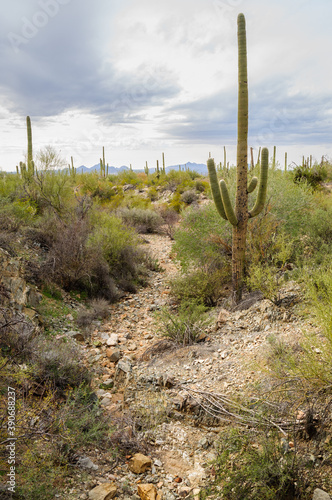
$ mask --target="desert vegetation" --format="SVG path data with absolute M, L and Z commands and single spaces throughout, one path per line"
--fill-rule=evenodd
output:
M 215 441 L 216 458 L 209 463 L 211 481 L 200 492 L 200 498 L 255 499 L 310 499 L 314 485 L 331 488 L 332 286 L 332 162 L 325 158 L 320 162 L 306 161 L 292 169 L 280 169 L 264 147 L 259 161 L 248 169 L 247 150 L 247 89 L 241 85 L 237 166 L 227 164 L 225 147 L 223 163 L 207 159 L 208 177 L 186 169 L 167 171 L 163 153 L 161 166 L 152 171 L 146 166 L 139 172 L 128 169 L 116 175 L 109 175 L 104 148 L 98 172 L 86 173 L 77 172 L 72 157 L 69 166 L 50 145 L 33 155 L 31 119 L 27 117 L 27 159 L 18 165 L 16 173 L 0 173 L 0 247 L 4 278 L 0 283 L 0 358 L 1 444 L 7 443 L 7 387 L 14 385 L 16 392 L 17 471 L 18 483 L 14 498 L 37 500 L 54 497 L 71 483 L 80 450 L 93 449 L 106 453 L 111 464 L 125 463 L 130 453 L 148 449 L 154 441 L 153 430 L 173 417 L 159 388 L 175 385 L 168 379 L 146 396 L 140 409 L 121 418 L 106 417 L 97 395 L 90 371 L 77 340 L 94 349 L 101 345 L 92 343 L 92 333 L 110 318 L 112 305 L 139 294 L 155 273 L 165 273 L 162 263 L 150 254 L 145 239 L 147 235 L 158 234 L 172 241 L 172 257 L 179 271 L 171 280 L 166 274 L 168 304 L 161 307 L 154 303 L 155 332 L 162 338 L 155 349 L 185 349 L 204 342 L 216 321 L 217 311 L 241 311 L 242 301 L 256 293 L 285 315 L 296 314 L 303 329 L 301 339 L 292 342 L 270 334 L 262 363 L 267 371 L 265 379 L 249 384 L 246 392 L 227 399 L 218 393 L 203 392 L 199 395 L 201 410 L 217 421 L 226 422 Z M 247 82 L 244 17 L 239 17 L 240 80 Z M 283 292 L 289 284 L 297 287 L 296 308 L 289 313 Z M 8 268 L 17 272 L 21 295 L 30 299 L 15 302 Z M 6 450 L 1 454 L 2 476 L 6 468 Z M 106 380 L 100 389 L 114 385 Z M 143 380 L 139 389 L 151 382 Z

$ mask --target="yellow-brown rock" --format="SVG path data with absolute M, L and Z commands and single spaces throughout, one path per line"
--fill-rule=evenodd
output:
M 162 495 L 158 492 L 156 487 L 152 484 L 140 484 L 137 486 L 138 490 L 138 494 L 141 500 L 162 500 Z
M 144 455 L 140 453 L 136 453 L 130 460 L 129 465 L 129 469 L 133 472 L 137 474 L 144 473 L 147 469 L 151 467 L 152 463 L 152 462 L 151 458 Z
M 113 499 L 116 495 L 117 491 L 117 486 L 113 483 L 102 483 L 102 484 L 92 489 L 89 493 L 89 499 L 92 500 L 109 500 Z

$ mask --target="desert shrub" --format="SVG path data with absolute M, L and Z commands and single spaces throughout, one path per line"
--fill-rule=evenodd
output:
M 180 194 L 186 189 L 194 187 L 195 184 L 191 175 L 188 171 L 180 171 L 172 170 L 167 174 L 166 181 L 164 188 L 173 192 L 177 191 Z
M 4 199 L 8 198 L 11 202 L 14 200 L 21 188 L 22 180 L 19 175 L 2 172 L 0 172 L 0 199 Z
M 307 166 L 297 166 L 293 171 L 293 178 L 295 183 L 306 183 L 310 186 L 315 189 L 327 178 L 327 170 L 324 164 L 320 165 L 315 164 L 311 167 Z
M 94 212 L 93 219 L 94 227 L 93 231 L 89 237 L 88 248 L 93 249 L 99 249 L 105 261 L 109 267 L 109 271 L 110 275 L 121 289 L 133 293 L 136 291 L 136 284 L 144 284 L 144 265 L 142 265 L 143 258 L 142 255 L 144 252 L 138 248 L 139 241 L 137 233 L 132 229 L 125 226 L 120 218 L 103 211 Z
M 205 191 L 209 191 L 210 187 L 208 182 L 200 179 L 197 179 L 195 183 L 195 188 L 199 193 L 203 193 Z
M 37 214 L 41 214 L 48 210 L 52 211 L 62 218 L 70 209 L 75 200 L 72 194 L 71 178 L 63 172 L 55 172 L 44 170 L 46 171 L 37 171 L 34 177 L 30 177 L 23 182 L 23 187 L 21 196 L 35 207 Z
M 233 429 L 222 433 L 218 448 L 218 458 L 214 466 L 216 473 L 216 483 L 223 485 L 215 490 L 223 493 L 222 497 L 230 500 L 251 499 L 273 500 L 291 498 L 305 498 L 301 495 L 306 491 L 303 477 L 296 453 L 284 453 L 280 444 L 280 439 L 277 433 L 270 431 L 267 435 L 262 433 L 255 433 L 252 437 L 244 431 Z
M 178 344 L 183 345 L 190 345 L 196 342 L 204 332 L 207 327 L 211 322 L 210 318 L 206 315 L 206 308 L 202 304 L 198 304 L 194 302 L 183 302 L 179 308 L 177 314 L 173 313 L 167 308 L 163 308 L 156 316 L 159 326 L 159 331 L 165 336 L 171 339 Z
M 68 387 L 77 387 L 84 383 L 90 382 L 90 376 L 87 370 L 82 364 L 80 360 L 80 355 L 79 348 L 74 344 L 60 340 L 37 337 L 33 343 L 33 350 L 30 360 L 34 369 L 34 379 L 39 383 L 45 385 L 50 386 L 54 389 L 64 390 Z
M 133 250 L 138 243 L 138 239 L 136 233 L 131 229 L 125 226 L 119 217 L 104 211 L 95 211 L 92 217 L 93 230 L 89 236 L 89 245 L 93 248 L 100 248 L 105 259 L 112 268 L 117 268 L 121 262 L 123 252 Z
M 158 198 L 158 192 L 154 186 L 152 186 L 148 189 L 147 194 L 148 198 L 152 201 L 156 201 Z
M 110 432 L 110 422 L 102 414 L 96 395 L 87 384 L 82 384 L 70 390 L 67 396 L 66 401 L 57 415 L 58 424 L 65 427 L 68 436 L 67 441 L 68 441 L 67 450 L 74 451 L 80 447 L 92 444 L 95 446 L 102 445 L 108 439 Z M 68 445 L 71 445 L 70 449 Z
M 180 213 L 181 209 L 183 208 L 184 204 L 181 200 L 181 196 L 180 193 L 176 192 L 175 192 L 172 197 L 169 203 L 169 206 L 170 208 L 178 213 Z
M 158 211 L 164 222 L 164 226 L 163 229 L 166 233 L 172 240 L 174 239 L 174 235 L 176 228 L 176 226 L 179 221 L 179 216 L 178 212 L 173 209 L 169 207 L 166 204 L 159 207 Z
M 51 280 L 67 291 L 78 289 L 87 280 L 91 277 L 93 266 L 98 258 L 98 254 L 94 254 L 87 245 L 87 241 L 90 233 L 89 223 L 84 220 L 74 220 L 68 225 L 61 221 L 56 221 L 51 229 L 51 233 L 46 232 L 49 229 L 46 225 L 46 231 L 41 234 L 45 237 L 49 249 L 47 257 L 41 267 L 41 276 L 44 281 Z
M 13 312 L 9 307 L 0 307 L 0 351 L 1 355 L 11 359 L 22 361 L 29 359 L 34 349 L 33 344 L 33 339 L 35 335 L 35 326 L 22 314 L 17 312 Z M 6 296 L 6 291 L 4 290 L 1 294 Z
M 116 180 L 117 184 L 122 185 L 131 184 L 136 186 L 141 185 L 143 185 L 143 180 L 137 173 L 132 170 L 123 170 L 117 174 L 117 176 Z
M 117 215 L 122 219 L 125 224 L 134 228 L 140 233 L 156 233 L 160 231 L 160 227 L 163 221 L 159 214 L 153 210 L 149 209 L 131 208 L 122 208 L 118 210 Z
M 224 268 L 211 270 L 199 269 L 188 273 L 184 273 L 170 281 L 172 296 L 181 302 L 195 301 L 208 307 L 215 306 L 219 298 L 223 295 L 223 291 L 230 278 L 230 267 L 228 263 L 226 263 Z
M 67 291 L 77 291 L 86 292 L 89 297 L 103 297 L 110 301 L 115 301 L 118 297 L 118 292 L 108 263 L 98 242 L 94 245 L 92 239 L 95 230 L 88 216 L 81 216 L 74 215 L 71 219 L 66 221 L 60 220 L 56 217 L 44 217 L 38 221 L 35 227 L 26 232 L 26 238 L 31 244 L 40 246 L 45 252 L 42 262 L 34 261 L 26 262 L 26 277 L 33 282 L 40 286 L 56 284 Z
M 193 189 L 188 189 L 190 190 L 185 190 L 182 194 L 180 200 L 188 205 L 189 205 L 197 201 L 198 196 L 197 195 L 196 191 Z
M 186 271 L 193 267 L 201 268 L 209 263 L 216 268 L 224 266 L 225 258 L 229 252 L 231 247 L 231 228 L 229 224 L 221 218 L 217 212 L 213 203 L 202 207 L 189 207 L 182 215 L 182 221 L 174 236 L 175 240 L 174 250 L 175 250 L 177 259 L 180 261 L 182 268 Z

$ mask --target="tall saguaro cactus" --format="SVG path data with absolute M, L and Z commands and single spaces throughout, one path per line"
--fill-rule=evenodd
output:
M 207 163 L 212 193 L 216 207 L 221 217 L 229 221 L 233 225 L 232 246 L 232 270 L 233 302 L 237 303 L 242 299 L 244 267 L 245 261 L 246 239 L 248 219 L 257 215 L 261 212 L 265 204 L 268 172 L 268 148 L 262 148 L 261 169 L 258 193 L 256 203 L 252 209 L 248 211 L 248 193 L 253 192 L 259 182 L 255 176 L 248 186 L 248 160 L 247 156 L 248 150 L 247 140 L 248 134 L 248 96 L 247 63 L 246 31 L 244 14 L 238 14 L 238 127 L 237 150 L 237 174 L 235 208 L 233 210 L 225 180 L 218 182 L 214 159 L 210 158 Z
M 32 143 L 32 137 L 31 120 L 29 116 L 26 117 L 27 127 L 27 138 L 28 142 L 27 155 L 27 170 L 29 175 L 34 175 L 34 164 L 33 160 Z

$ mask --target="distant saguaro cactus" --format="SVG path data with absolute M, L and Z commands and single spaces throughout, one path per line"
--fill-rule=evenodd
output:
M 103 158 L 100 158 L 100 173 L 101 177 L 105 177 L 106 175 L 105 157 L 105 150 L 103 145 Z
M 237 175 L 235 209 L 233 209 L 226 184 L 224 180 L 218 182 L 214 159 L 209 158 L 207 163 L 212 194 L 217 209 L 221 217 L 229 221 L 233 225 L 232 248 L 232 269 L 233 303 L 238 303 L 242 298 L 247 229 L 248 219 L 257 215 L 261 212 L 265 204 L 268 173 L 268 149 L 263 147 L 262 154 L 260 179 L 257 199 L 253 208 L 248 211 L 248 193 L 253 192 L 259 182 L 255 176 L 248 186 L 248 162 L 247 158 L 248 148 L 247 140 L 248 134 L 248 97 L 247 64 L 246 33 L 244 14 L 238 14 L 238 128 L 237 151 Z

